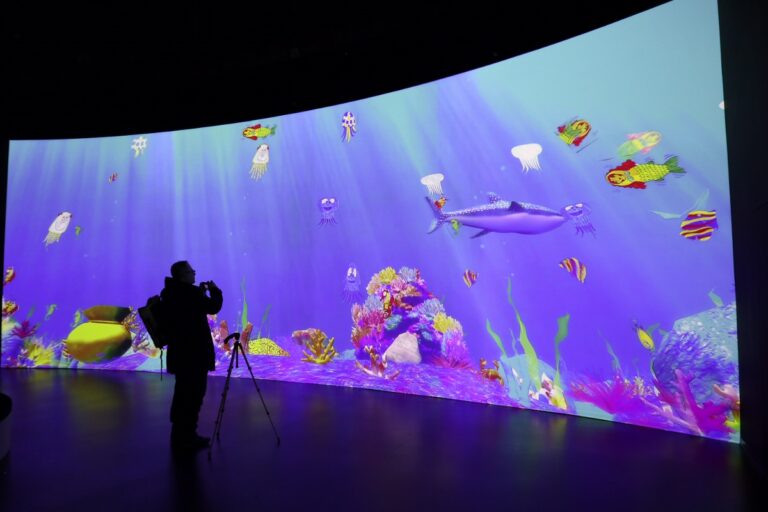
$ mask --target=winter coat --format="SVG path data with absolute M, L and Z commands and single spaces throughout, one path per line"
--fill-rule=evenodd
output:
M 169 341 L 167 353 L 167 368 L 169 373 L 176 373 L 182 371 L 214 371 L 214 351 L 210 328 L 206 315 L 219 313 L 223 302 L 222 292 L 218 289 L 210 289 L 210 298 L 199 286 L 185 283 L 166 276 L 165 286 L 161 293 L 168 325 Z

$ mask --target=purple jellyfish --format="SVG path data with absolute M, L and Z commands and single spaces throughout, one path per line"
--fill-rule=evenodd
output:
M 364 294 L 361 288 L 361 282 L 358 270 L 354 264 L 350 264 L 350 265 L 346 272 L 343 289 L 343 297 L 346 302 L 351 303 L 359 302 L 362 298 Z
M 338 200 L 334 197 L 329 198 L 323 198 L 318 202 L 318 206 L 320 210 L 321 214 L 321 218 L 319 224 L 322 225 L 336 223 L 335 213 L 338 208 Z
M 577 233 L 583 236 L 587 232 L 592 234 L 596 238 L 595 229 L 590 220 L 589 215 L 591 212 L 591 208 L 587 205 L 583 203 L 577 203 L 572 205 L 568 205 L 561 209 L 560 213 L 574 224 Z

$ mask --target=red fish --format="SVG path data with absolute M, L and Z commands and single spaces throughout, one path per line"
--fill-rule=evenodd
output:
M 435 206 L 439 209 L 442 209 L 446 203 L 447 199 L 445 196 L 441 196 L 439 200 L 434 201 Z
M 118 173 L 117 172 L 113 172 L 108 178 L 108 182 L 111 183 L 115 182 L 116 181 L 118 177 Z

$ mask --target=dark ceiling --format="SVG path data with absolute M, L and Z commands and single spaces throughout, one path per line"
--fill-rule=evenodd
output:
M 80 6 L 65 1 L 52 6 L 31 2 L 4 7 L 6 50 L 5 132 L 9 139 L 82 137 L 160 131 L 242 121 L 316 108 L 384 93 L 448 76 L 540 48 L 619 20 L 663 3 L 658 1 L 613 2 L 610 6 L 593 7 L 594 2 L 576 2 L 560 5 L 549 2 L 467 2 L 454 7 L 367 2 L 363 1 L 304 4 L 288 2 L 187 2 L 174 7 L 167 3 L 126 2 Z

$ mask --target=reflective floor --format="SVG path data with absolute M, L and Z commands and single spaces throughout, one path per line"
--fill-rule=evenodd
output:
M 173 378 L 144 373 L 55 370 L 1 370 L 0 389 L 13 398 L 12 448 L 0 475 L 0 511 L 18 511 L 283 510 L 343 511 L 522 510 L 628 510 L 723 511 L 754 510 L 764 483 L 756 479 L 736 445 L 667 432 L 574 417 L 464 402 L 344 388 L 265 381 L 258 382 L 282 441 L 279 448 L 252 380 L 233 379 L 226 404 L 220 442 L 214 445 L 210 462 L 205 450 L 192 455 L 174 455 L 170 449 L 168 412 L 173 390 Z M 212 376 L 201 416 L 201 433 L 211 435 L 225 379 Z

